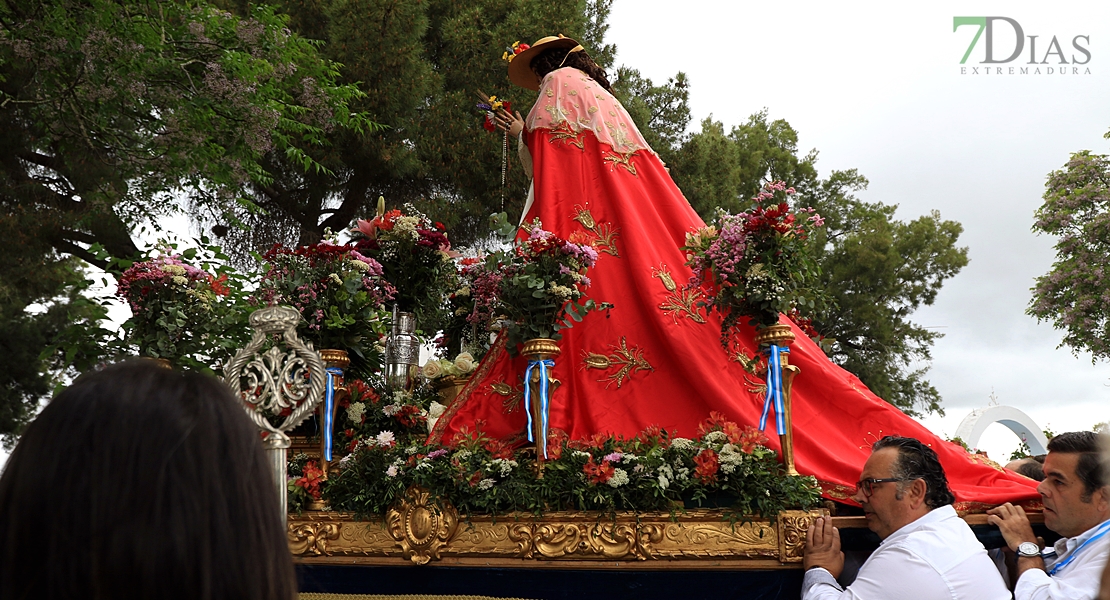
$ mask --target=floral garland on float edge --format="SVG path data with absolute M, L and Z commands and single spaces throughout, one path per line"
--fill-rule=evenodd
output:
M 714 412 L 699 428 L 697 439 L 679 438 L 659 427 L 650 427 L 631 439 L 600 434 L 586 441 L 570 441 L 559 430 L 550 432 L 544 478 L 536 478 L 533 453 L 486 436 L 479 428 L 461 431 L 446 445 L 427 445 L 418 427 L 387 428 L 354 441 L 339 473 L 317 486 L 310 472 L 290 474 L 292 486 L 327 499 L 333 509 L 352 513 L 361 519 L 381 515 L 413 485 L 421 486 L 466 514 L 534 513 L 565 510 L 614 511 L 670 511 L 699 506 L 724 507 L 733 519 L 755 516 L 772 517 L 784 509 L 807 509 L 819 503 L 820 490 L 814 477 L 789 477 L 761 433 L 751 427 L 741 427 Z M 394 412 L 393 421 L 399 425 L 395 406 L 378 396 L 358 418 L 373 411 Z

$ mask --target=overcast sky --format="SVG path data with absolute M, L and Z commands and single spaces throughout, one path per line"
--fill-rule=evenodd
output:
M 1110 2 L 743 2 L 615 0 L 607 39 L 618 46 L 617 63 L 636 68 L 658 84 L 682 70 L 690 77 L 690 105 L 695 126 L 710 115 L 730 128 L 766 106 L 772 118 L 786 119 L 800 134 L 799 150 L 819 149 L 818 171 L 856 168 L 871 181 L 862 199 L 899 205 L 898 218 L 909 220 L 933 210 L 964 225 L 960 244 L 969 247 L 970 264 L 944 286 L 934 306 L 919 310 L 912 319 L 946 334 L 935 346 L 929 378 L 942 395 L 947 415 L 924 420 L 936 432 L 951 436 L 970 410 L 992 402 L 1016 406 L 1055 431 L 1085 429 L 1110 417 L 1110 366 L 1057 347 L 1062 334 L 1024 314 L 1034 277 L 1046 273 L 1054 259 L 1053 239 L 1031 233 L 1032 215 L 1040 205 L 1047 173 L 1062 166 L 1073 151 L 1110 152 L 1110 142 L 1102 137 L 1110 127 Z M 959 64 L 979 27 L 967 24 L 953 32 L 953 17 L 1007 17 L 1021 27 L 1024 39 L 1018 58 L 986 71 L 986 34 L 982 34 L 963 65 Z M 1005 60 L 1016 50 L 1017 36 L 1010 21 L 991 20 L 992 60 Z M 979 444 L 995 458 L 1017 446 L 1016 437 L 995 424 Z M 1044 61 L 1055 37 L 1067 66 L 1053 53 L 1046 64 L 1030 64 L 1030 36 L 1035 36 L 1035 61 Z

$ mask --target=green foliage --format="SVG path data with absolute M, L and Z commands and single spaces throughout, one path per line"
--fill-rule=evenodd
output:
M 1037 278 L 1028 312 L 1040 321 L 1050 321 L 1055 328 L 1065 331 L 1060 346 L 1068 345 L 1076 354 L 1082 351 L 1091 352 L 1092 362 L 1110 358 L 1110 273 L 1105 269 L 1110 262 L 1110 156 L 1083 151 L 1073 154 L 1064 168 L 1049 174 L 1044 195 L 1044 204 L 1037 210 L 1033 231 L 1056 236 L 1056 260 L 1048 273 Z
M 931 345 L 942 335 L 914 323 L 909 318 L 919 306 L 932 304 L 943 283 L 967 264 L 967 249 L 956 246 L 963 227 L 955 221 L 943 220 L 937 211 L 905 223 L 893 217 L 897 206 L 860 202 L 850 194 L 866 186 L 866 180 L 853 171 L 835 172 L 813 192 L 813 205 L 826 219 L 826 234 L 821 261 L 824 286 L 831 299 L 829 309 L 814 319 L 814 328 L 835 341 L 828 352 L 833 360 L 859 377 L 876 394 L 910 414 L 942 412 L 939 393 L 925 378 L 927 367 L 914 368 L 914 364 L 929 360 Z
M 383 194 L 394 208 L 410 202 L 453 232 L 455 246 L 468 245 L 486 235 L 485 215 L 501 210 L 520 215 L 528 190 L 528 179 L 510 155 L 507 187 L 501 188 L 502 137 L 481 128 L 482 115 L 473 108 L 476 89 L 510 100 L 516 110 L 527 111 L 536 93 L 510 85 L 501 56 L 505 47 L 517 40 L 528 42 L 557 32 L 580 39 L 599 63 L 608 66 L 616 49 L 602 42 L 611 0 L 583 0 L 553 3 L 542 0 L 479 0 L 463 3 L 447 0 L 276 0 L 270 4 L 291 16 L 290 27 L 303 35 L 324 42 L 319 51 L 343 65 L 342 80 L 367 93 L 351 105 L 389 127 L 369 137 L 336 131 L 332 145 L 310 154 L 331 173 L 305 173 L 283 166 L 280 157 L 273 157 L 274 183 L 253 188 L 252 199 L 266 214 L 237 210 L 236 217 L 251 226 L 243 230 L 229 229 L 227 234 L 243 249 L 260 249 L 273 243 L 302 244 L 318 241 L 327 227 L 337 232 L 372 210 L 373 199 Z M 217 214 L 196 213 L 204 223 L 226 225 Z
M 476 431 L 461 431 L 448 447 L 367 442 L 342 462 L 344 468 L 326 483 L 323 493 L 333 507 L 364 517 L 381 515 L 413 484 L 429 490 L 434 497 L 447 499 L 463 514 L 540 513 L 559 510 L 589 510 L 612 514 L 619 510 L 649 511 L 672 510 L 687 498 L 692 508 L 711 496 L 737 516 L 762 516 L 771 518 L 786 508 L 809 508 L 818 502 L 820 491 L 814 478 L 787 476 L 775 452 L 761 445 L 766 440 L 752 428 L 745 429 L 713 417 L 699 440 L 673 438 L 659 428 L 650 428 L 631 440 L 600 435 L 583 443 L 551 438 L 542 480 L 535 476 L 535 464 L 529 450 L 515 450 Z

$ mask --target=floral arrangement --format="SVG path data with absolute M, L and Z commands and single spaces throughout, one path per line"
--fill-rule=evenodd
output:
M 517 41 L 510 46 L 506 48 L 501 59 L 507 62 L 511 62 L 515 57 L 517 55 L 524 51 L 529 49 L 531 45 Z
M 206 368 L 217 356 L 225 343 L 233 344 L 239 341 L 227 331 L 242 324 L 227 299 L 230 292 L 227 275 L 215 276 L 183 261 L 179 254 L 164 254 L 151 260 L 134 263 L 124 271 L 118 282 L 117 295 L 126 301 L 132 310 L 132 317 L 124 324 L 129 342 L 136 345 L 142 356 L 166 359 L 185 366 Z
M 382 266 L 375 260 L 360 253 L 355 247 L 325 240 L 308 246 L 289 248 L 276 244 L 264 254 L 265 272 L 253 299 L 255 305 L 289 304 L 299 310 L 303 318 L 299 331 L 301 337 L 313 343 L 317 349 L 330 348 L 348 350 L 352 355 L 352 369 L 355 374 L 376 370 L 381 349 L 379 341 L 386 328 L 384 304 L 396 294 L 393 286 L 384 278 Z
M 349 395 L 342 397 L 338 403 L 335 421 L 335 447 L 351 453 L 382 435 L 404 444 L 423 443 L 428 433 L 430 420 L 440 415 L 445 407 L 436 402 L 439 394 L 428 385 L 416 385 L 412 391 L 387 391 L 383 384 L 376 389 L 363 380 L 347 379 L 346 384 Z
M 416 313 L 418 326 L 427 331 L 439 331 L 446 318 L 444 307 L 445 291 L 453 288 L 456 271 L 449 241 L 442 223 L 432 221 L 409 204 L 404 204 L 404 211 L 398 210 L 385 211 L 384 198 L 379 198 L 379 213 L 373 220 L 357 220 L 355 247 L 360 251 L 374 258 L 382 265 L 384 276 L 397 289 L 393 299 L 401 311 Z
M 453 360 L 443 359 L 431 359 L 422 366 L 421 372 L 424 377 L 431 381 L 447 377 L 463 378 L 469 376 L 478 367 L 473 355 L 468 352 L 461 352 Z
M 500 100 L 494 94 L 485 99 L 484 94 L 480 93 L 481 100 L 476 105 L 477 109 L 484 112 L 485 116 L 483 123 L 483 128 L 493 133 L 496 129 L 494 121 L 497 112 L 502 109 L 511 112 L 512 110 L 510 101 Z
M 299 513 L 306 509 L 311 501 L 319 501 L 322 497 L 321 486 L 325 480 L 323 474 L 316 461 L 310 460 L 306 454 L 300 453 L 295 455 L 288 461 L 287 472 L 287 499 L 289 511 Z
M 497 309 L 503 275 L 500 270 L 487 268 L 486 261 L 477 257 L 466 257 L 459 260 L 457 287 L 448 295 L 449 317 L 442 336 L 437 342 L 450 353 L 459 354 L 465 350 L 476 357 L 476 362 L 481 360 L 491 345 L 491 334 L 499 329 Z
M 722 341 L 727 345 L 728 332 L 745 316 L 753 326 L 768 326 L 778 323 L 780 313 L 787 313 L 794 309 L 813 310 L 823 301 L 822 293 L 812 288 L 819 273 L 817 264 L 808 251 L 807 241 L 816 228 L 823 226 L 823 218 L 811 208 L 792 208 L 792 200 L 795 190 L 776 180 L 767 184 L 753 199 L 750 210 L 734 215 L 720 211 L 714 224 L 686 234 L 687 263 L 694 271 L 690 285 L 713 284 L 717 292 L 711 296 L 707 306 L 723 312 Z
M 820 491 L 815 478 L 788 476 L 761 433 L 750 427 L 741 427 L 714 413 L 699 427 L 697 439 L 677 438 L 658 427 L 650 427 L 631 439 L 602 435 L 575 443 L 554 431 L 550 437 L 549 458 L 545 463 L 544 478 L 536 479 L 532 456 L 486 436 L 479 430 L 461 432 L 443 447 L 398 442 L 389 431 L 359 443 L 354 453 L 344 460 L 344 469 L 325 484 L 324 493 L 333 507 L 365 516 L 382 514 L 410 485 L 418 485 L 449 501 L 463 513 L 542 512 L 548 510 L 591 510 L 612 512 L 618 510 L 671 510 L 683 501 L 688 506 L 710 505 L 727 507 L 736 515 L 772 516 L 787 508 L 809 508 L 819 500 Z
M 543 338 L 560 339 L 559 331 L 582 319 L 590 311 L 609 307 L 607 303 L 597 303 L 592 299 L 579 303 L 590 283 L 586 273 L 597 261 L 598 253 L 590 244 L 565 240 L 543 229 L 538 219 L 527 228 L 528 236 L 517 239 L 511 252 L 494 254 L 486 259 L 486 272 L 500 272 L 498 303 L 491 311 L 505 316 L 509 320 L 508 331 L 510 348 L 528 339 Z

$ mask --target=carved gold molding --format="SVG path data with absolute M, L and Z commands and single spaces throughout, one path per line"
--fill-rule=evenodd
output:
M 474 563 L 524 566 L 538 560 L 573 567 L 588 564 L 592 568 L 625 568 L 632 564 L 657 568 L 796 568 L 801 560 L 807 526 L 820 512 L 785 511 L 776 521 L 757 519 L 730 523 L 719 510 L 689 510 L 672 516 L 668 513 L 618 513 L 615 519 L 596 512 L 554 512 L 541 517 L 525 514 L 475 516 L 463 521 L 449 504 L 438 506 L 427 492 L 413 487 L 383 521 L 356 522 L 350 515 L 332 512 L 310 512 L 290 517 L 288 531 L 290 550 L 301 562 L 354 564 L 387 562 L 424 564 L 446 561 L 453 565 Z

